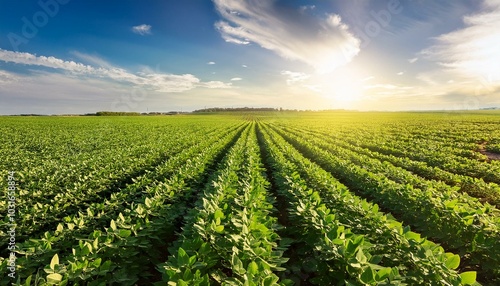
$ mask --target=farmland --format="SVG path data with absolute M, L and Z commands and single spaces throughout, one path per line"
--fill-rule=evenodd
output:
M 340 112 L 255 112 L 146 117 L 0 117 L 0 170 L 2 226 L 0 230 L 0 284 L 41 285 L 234 285 L 477 285 L 500 285 L 500 162 L 496 158 L 500 144 L 500 113 L 494 111 L 441 113 L 361 113 Z

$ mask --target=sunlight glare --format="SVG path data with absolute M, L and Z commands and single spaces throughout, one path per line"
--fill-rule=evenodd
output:
M 345 68 L 346 69 L 340 69 L 333 73 L 323 78 L 323 96 L 329 99 L 334 103 L 341 105 L 344 107 L 349 107 L 356 102 L 362 99 L 363 95 L 363 76 L 354 70 Z

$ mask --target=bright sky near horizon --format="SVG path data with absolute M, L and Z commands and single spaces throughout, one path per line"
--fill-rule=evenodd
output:
M 165 1 L 111 0 L 107 1 L 55 0 L 26 1 L 2 0 L 0 4 L 0 114 L 36 113 L 41 114 L 86 113 L 103 110 L 144 112 L 181 110 L 186 111 L 208 107 L 278 107 L 294 109 L 422 110 L 473 109 L 500 106 L 500 0 L 469 1 L 393 0 L 314 1 L 296 0 L 199 0 Z

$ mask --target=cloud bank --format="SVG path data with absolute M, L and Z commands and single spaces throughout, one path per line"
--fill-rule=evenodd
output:
M 54 57 L 38 56 L 28 53 L 17 52 L 0 49 L 0 61 L 54 69 L 65 72 L 69 75 L 77 76 L 82 79 L 89 78 L 98 78 L 150 89 L 156 91 L 169 93 L 170 92 L 181 92 L 193 89 L 198 87 L 213 88 L 230 88 L 232 84 L 218 81 L 203 82 L 195 76 L 191 74 L 186 74 L 180 75 L 160 73 L 148 72 L 131 73 L 122 68 L 112 67 L 96 67 L 72 61 L 66 61 Z M 8 81 L 4 78 L 0 83 Z M 6 78 L 2 73 L 0 76 Z
M 284 1 L 268 0 L 213 0 L 216 8 L 223 19 L 214 25 L 226 42 L 243 45 L 255 43 L 266 49 L 270 50 L 287 59 L 297 60 L 314 67 L 318 73 L 328 73 L 348 63 L 359 53 L 360 40 L 350 33 L 347 25 L 343 23 L 339 15 L 333 14 L 328 14 L 324 17 L 318 17 L 309 12 L 314 9 L 298 9 L 288 6 Z
M 9 73 L 5 71 L 0 70 L 0 87 L 5 84 L 11 83 L 15 81 L 18 81 L 18 77 L 16 75 Z
M 283 75 L 287 77 L 287 85 L 291 85 L 298 82 L 302 82 L 310 78 L 310 75 L 301 72 L 285 71 L 281 71 L 281 75 Z
M 500 70 L 494 63 L 500 63 L 500 54 L 497 49 L 500 45 L 500 17 L 500 1 L 496 0 L 488 0 L 483 2 L 483 6 L 480 13 L 465 16 L 463 19 L 465 27 L 456 31 L 438 36 L 434 45 L 422 51 L 422 54 L 428 58 L 437 62 L 444 68 L 443 72 L 448 73 L 450 78 L 458 77 L 464 80 L 472 80 L 480 82 L 485 85 L 500 85 Z

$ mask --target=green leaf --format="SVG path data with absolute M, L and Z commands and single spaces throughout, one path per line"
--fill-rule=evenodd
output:
M 147 208 L 150 208 L 151 206 L 151 201 L 152 203 L 151 199 L 147 198 L 145 200 L 145 204 Z
M 191 271 L 192 270 L 188 268 L 188 270 L 187 268 L 183 275 L 183 280 L 188 281 L 192 280 L 194 277 L 194 276 Z
M 189 265 L 189 257 L 183 248 L 179 248 L 178 253 L 178 263 L 179 267 L 181 267 L 185 265 Z
M 451 201 L 445 202 L 445 206 L 449 209 L 452 209 L 457 205 L 458 201 L 457 199 Z
M 50 264 L 50 268 L 53 270 L 55 270 L 55 266 L 59 264 L 59 259 L 58 254 L 55 254 L 51 260 Z
M 191 266 L 195 264 L 197 260 L 197 256 L 195 255 L 194 255 L 190 257 L 189 260 L 189 265 Z
M 47 277 L 47 282 L 55 284 L 56 283 L 57 283 L 61 282 L 62 278 L 62 275 L 57 273 L 52 273 L 54 274 L 49 274 Z
M 373 255 L 370 259 L 370 263 L 373 264 L 378 264 L 382 261 L 383 257 L 382 255 Z
M 367 259 L 365 255 L 364 254 L 362 249 L 359 249 L 359 250 L 356 255 L 356 257 L 357 261 L 363 264 L 365 264 L 367 261 Z
M 373 284 L 373 283 L 375 280 L 375 274 L 372 268 L 368 267 L 367 267 L 363 273 L 362 273 L 360 278 L 362 282 L 366 283 L 367 284 Z
M 91 263 L 93 267 L 97 268 L 101 265 L 102 259 L 103 258 L 97 258 L 96 260 Z
M 420 234 L 410 231 L 409 231 L 404 234 L 407 239 L 410 240 L 420 241 L 421 239 L 421 238 Z
M 476 281 L 477 273 L 474 271 L 468 271 L 460 274 L 462 284 L 469 285 L 471 285 L 475 283 Z
M 335 221 L 335 215 L 331 214 L 330 214 L 326 216 L 325 219 L 326 223 L 330 224 L 331 223 L 334 221 Z
M 390 268 L 385 268 L 378 270 L 376 274 L 376 280 L 378 281 L 382 281 L 390 277 L 390 276 L 392 269 Z
M 394 267 L 393 267 L 391 271 L 390 278 L 390 279 L 394 279 L 396 277 L 400 276 L 398 268 Z
M 96 238 L 93 242 L 92 245 L 94 249 L 98 249 L 99 245 L 99 240 L 97 236 Z
M 214 214 L 214 218 L 217 219 L 219 218 L 220 219 L 224 218 L 224 213 L 219 209 L 217 209 Z
M 241 276 L 245 274 L 246 272 L 246 270 L 244 269 L 242 261 L 239 258 L 234 252 L 232 256 L 232 262 L 231 260 L 233 271 L 236 273 Z
M 352 240 L 348 240 L 346 248 L 345 247 L 345 252 L 348 257 L 351 257 L 355 255 L 358 248 L 359 244 L 357 244 Z
M 103 263 L 102 264 L 99 269 L 99 273 L 100 275 L 104 275 L 108 272 L 110 271 L 111 266 L 111 262 L 112 261 L 108 260 Z
M 256 262 L 252 261 L 253 262 L 250 262 L 247 268 L 247 272 L 251 275 L 255 275 L 258 274 L 258 270 L 259 270 L 258 266 Z
M 124 229 L 120 229 L 119 233 L 118 235 L 123 238 L 126 238 L 130 236 L 131 235 L 131 231 L 129 230 Z
M 215 232 L 219 233 L 223 233 L 224 230 L 224 226 L 222 225 L 217 226 L 215 228 Z
M 25 282 L 25 286 L 30 286 L 31 285 L 32 275 L 30 275 L 26 280 Z
M 262 285 L 267 286 L 276 285 L 276 284 L 279 279 L 276 275 L 273 274 L 273 275 L 268 276 L 263 280 Z
M 447 259 L 445 263 L 446 266 L 451 269 L 455 269 L 459 266 L 460 262 L 460 258 L 459 255 L 455 254 L 447 258 Z
M 84 243 L 86 244 L 82 247 L 81 251 L 81 255 L 87 255 L 92 252 L 92 246 L 88 243 Z
M 115 230 L 116 232 L 117 226 L 116 228 L 116 224 L 114 220 L 111 220 L 110 226 L 114 232 Z

